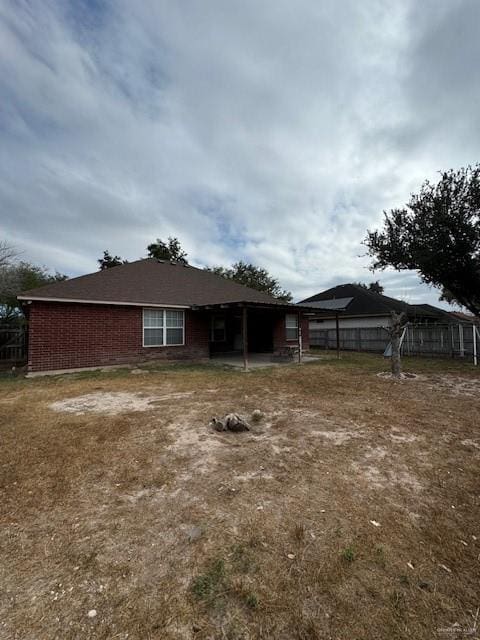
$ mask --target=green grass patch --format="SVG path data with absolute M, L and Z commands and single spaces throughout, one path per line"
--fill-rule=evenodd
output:
M 355 559 L 355 554 L 354 549 L 350 546 L 341 551 L 341 555 L 342 559 L 348 563 L 352 563 Z
M 245 603 L 247 607 L 254 610 L 258 608 L 259 604 L 259 602 L 258 598 L 256 594 L 252 592 L 249 592 L 245 597 Z
M 191 588 L 196 598 L 203 601 L 207 604 L 212 604 L 220 595 L 225 590 L 226 574 L 225 564 L 223 558 L 219 558 L 212 561 L 204 573 L 194 578 Z
M 251 550 L 246 545 L 237 544 L 232 546 L 226 560 L 222 557 L 218 557 L 210 561 L 203 572 L 195 577 L 191 584 L 191 591 L 197 601 L 201 601 L 207 608 L 225 612 L 228 603 L 239 603 L 253 611 L 259 607 L 259 599 L 256 593 L 252 590 L 248 579 L 245 583 L 244 575 L 257 571 L 257 566 Z

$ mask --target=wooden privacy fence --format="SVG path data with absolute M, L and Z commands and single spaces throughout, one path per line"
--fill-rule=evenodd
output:
M 474 352 L 473 334 L 472 323 L 459 324 L 432 325 L 418 324 L 408 324 L 406 330 L 401 350 L 404 355 L 416 355 L 454 357 L 472 357 Z M 383 353 L 391 340 L 388 331 L 382 327 L 364 328 L 339 328 L 339 334 L 340 350 L 350 350 Z M 336 349 L 337 343 L 336 328 L 322 329 L 312 328 L 310 332 L 310 345 L 326 349 Z M 477 347 L 480 351 L 480 342 L 477 337 Z
M 20 324 L 0 324 L 0 363 L 6 364 L 9 363 L 13 364 L 24 362 L 27 358 L 27 329 L 26 325 Z

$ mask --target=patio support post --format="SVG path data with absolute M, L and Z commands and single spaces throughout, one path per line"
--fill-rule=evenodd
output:
M 243 305 L 242 322 L 242 338 L 243 348 L 244 370 L 248 372 L 248 336 L 247 313 L 247 307 Z
M 476 326 L 473 322 L 472 324 L 473 338 L 473 362 L 476 367 L 478 365 L 477 352 L 477 330 Z
M 340 346 L 339 325 L 339 315 L 338 311 L 335 315 L 336 333 L 336 343 L 337 359 L 341 358 L 340 357 Z

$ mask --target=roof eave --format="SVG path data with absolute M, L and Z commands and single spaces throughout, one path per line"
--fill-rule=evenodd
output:
M 191 305 L 183 305 L 163 303 L 162 304 L 149 302 L 148 301 L 140 302 L 117 301 L 111 300 L 81 299 L 40 296 L 19 295 L 17 299 L 24 302 L 55 302 L 64 303 L 87 304 L 95 304 L 117 306 L 132 306 L 158 308 L 170 308 L 187 309 L 191 308 Z
M 193 310 L 227 309 L 236 308 L 241 308 L 245 307 L 250 308 L 258 308 L 279 309 L 300 310 L 304 311 L 306 309 L 302 306 L 297 304 L 284 302 L 278 301 L 280 302 L 242 301 L 231 301 L 233 302 L 214 303 L 198 305 L 191 305 Z

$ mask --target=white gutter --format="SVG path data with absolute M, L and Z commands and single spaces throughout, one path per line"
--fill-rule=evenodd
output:
M 190 305 L 159 304 L 144 302 L 128 302 L 110 301 L 92 300 L 78 299 L 58 298 L 34 296 L 17 296 L 17 299 L 29 302 L 35 301 L 50 302 L 78 303 L 83 304 L 99 304 L 104 305 L 127 306 L 132 306 L 156 308 L 190 309 Z

